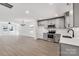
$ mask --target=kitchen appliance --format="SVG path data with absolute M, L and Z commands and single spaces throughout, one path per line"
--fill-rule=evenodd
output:
M 48 25 L 48 28 L 55 28 L 55 24 L 53 25 Z
M 48 38 L 52 38 L 53 39 L 54 38 L 54 34 L 57 32 L 55 30 L 51 30 L 49 31 L 48 32 Z

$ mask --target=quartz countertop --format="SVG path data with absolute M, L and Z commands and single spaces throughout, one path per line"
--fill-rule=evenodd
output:
M 66 38 L 62 37 L 63 35 L 67 36 L 71 36 L 70 35 L 69 33 L 65 33 L 65 32 L 61 34 L 60 43 L 63 43 L 72 45 L 79 46 L 79 28 L 72 28 L 74 31 L 74 35 L 76 35 L 72 38 Z M 72 34 L 71 33 L 71 35 L 72 35 Z
M 72 45 L 79 46 L 79 37 L 75 37 L 77 38 L 60 38 L 60 43 L 63 43 Z

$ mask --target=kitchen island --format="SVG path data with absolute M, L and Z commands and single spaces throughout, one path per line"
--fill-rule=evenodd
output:
M 74 32 L 75 36 L 76 37 L 70 38 L 64 38 L 63 35 L 69 35 L 65 33 L 61 35 L 60 42 L 60 48 L 61 56 L 79 56 L 79 42 L 78 29 L 74 29 L 75 34 Z

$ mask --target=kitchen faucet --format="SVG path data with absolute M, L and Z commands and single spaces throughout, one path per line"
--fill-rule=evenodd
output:
M 74 30 L 73 29 L 69 29 L 68 32 L 68 34 L 70 30 L 71 31 L 73 32 L 72 37 L 74 37 Z

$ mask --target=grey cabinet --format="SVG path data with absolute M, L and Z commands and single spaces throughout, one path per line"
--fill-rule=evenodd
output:
M 54 42 L 59 43 L 61 34 L 54 34 Z
M 74 27 L 79 27 L 79 3 L 74 3 L 73 6 L 73 23 Z
M 67 44 L 65 44 L 61 43 L 61 56 L 79 56 L 79 46 L 75 46 Z
M 48 39 L 48 34 L 47 33 L 43 33 L 43 39 L 46 40 Z

